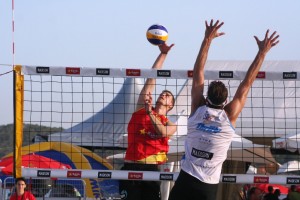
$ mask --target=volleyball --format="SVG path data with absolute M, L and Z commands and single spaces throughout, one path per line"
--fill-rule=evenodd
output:
M 154 24 L 149 27 L 146 34 L 147 39 L 151 44 L 155 45 L 159 45 L 164 43 L 168 38 L 168 33 L 167 29 L 163 26 L 158 24 Z

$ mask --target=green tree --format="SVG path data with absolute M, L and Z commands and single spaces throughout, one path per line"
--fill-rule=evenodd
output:
M 34 137 L 38 134 L 38 135 L 47 137 L 50 134 L 63 131 L 63 128 L 55 127 L 42 126 L 34 124 L 24 124 L 23 129 L 23 146 L 26 146 L 32 143 Z M 13 140 L 14 132 L 14 124 L 8 124 L 6 125 L 1 125 L 0 128 L 0 158 L 7 154 L 12 152 L 13 150 L 14 144 Z

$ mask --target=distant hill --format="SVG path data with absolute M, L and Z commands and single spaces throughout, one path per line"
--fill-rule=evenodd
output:
M 23 131 L 23 147 L 32 143 L 32 139 L 38 134 L 42 136 L 46 136 L 53 133 L 58 132 L 60 132 L 64 129 L 62 128 L 42 126 L 33 124 L 24 124 Z M 6 125 L 0 125 L 0 158 L 5 155 L 12 152 L 13 150 L 13 135 L 14 135 L 13 131 L 14 129 L 13 124 L 8 124 Z

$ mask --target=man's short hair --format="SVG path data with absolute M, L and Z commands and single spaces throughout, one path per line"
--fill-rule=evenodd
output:
M 23 177 L 18 177 L 20 178 L 16 178 L 15 181 L 16 185 L 19 181 L 23 181 L 26 185 L 26 179 Z
M 219 81 L 214 81 L 210 83 L 208 87 L 207 96 L 208 99 L 210 104 L 211 104 L 214 106 L 222 106 L 225 102 L 228 96 L 228 91 L 226 87 L 223 82 Z
M 273 187 L 274 186 L 268 186 L 268 191 L 271 192 L 274 190 Z
M 173 104 L 171 108 L 168 110 L 170 110 L 174 107 L 175 103 L 175 98 L 172 92 L 168 90 L 164 90 L 160 93 L 166 93 L 164 92 L 171 94 L 172 98 L 172 102 Z

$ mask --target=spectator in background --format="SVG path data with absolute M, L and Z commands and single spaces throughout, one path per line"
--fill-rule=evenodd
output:
M 276 189 L 274 192 L 275 199 L 274 197 L 275 200 L 279 200 L 279 196 L 281 195 L 280 189 Z
M 296 191 L 296 185 L 291 185 L 290 190 L 287 197 L 288 200 L 300 200 L 300 193 Z
M 266 195 L 265 193 L 264 200 L 275 200 L 276 198 L 275 199 L 275 194 L 273 193 L 274 189 L 273 186 L 268 186 L 268 192 Z
M 28 192 L 30 191 L 25 191 L 26 187 L 26 182 L 25 178 L 21 177 L 19 178 L 17 178 L 15 182 L 16 185 L 15 186 L 16 188 L 15 193 L 14 193 L 10 196 L 10 200 L 36 200 L 32 193 Z
M 248 190 L 247 200 L 261 200 L 262 198 L 263 193 L 262 192 L 259 188 L 255 187 L 253 187 Z

